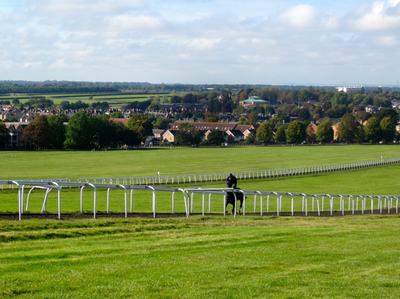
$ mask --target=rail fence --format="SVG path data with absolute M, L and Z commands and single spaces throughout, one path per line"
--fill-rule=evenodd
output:
M 13 181 L 0 181 L 0 184 L 14 184 L 18 189 L 17 203 L 18 211 L 16 215 L 20 221 L 24 214 L 30 214 L 29 201 L 33 190 L 38 189 L 44 191 L 41 212 L 44 216 L 48 215 L 47 206 L 50 192 L 57 192 L 56 217 L 61 220 L 62 210 L 62 190 L 66 188 L 73 188 L 80 189 L 79 205 L 75 211 L 83 215 L 88 214 L 83 208 L 83 192 L 85 188 L 92 190 L 93 194 L 93 206 L 91 212 L 95 219 L 100 212 L 98 208 L 98 191 L 106 189 L 106 214 L 110 214 L 111 190 L 122 190 L 124 207 L 122 215 L 126 217 L 137 215 L 148 215 L 154 218 L 158 215 L 157 206 L 158 194 L 163 193 L 168 194 L 160 199 L 165 201 L 170 195 L 171 201 L 171 210 L 167 213 L 171 216 L 210 215 L 227 215 L 228 195 L 232 200 L 232 214 L 234 218 L 238 215 L 281 216 L 340 216 L 360 214 L 398 214 L 400 195 L 330 194 L 311 194 L 295 192 L 278 192 L 255 190 L 244 190 L 228 188 L 170 188 L 159 186 L 98 184 L 74 182 L 63 182 Z M 138 200 L 134 194 L 138 192 L 148 194 L 151 200 L 151 206 L 146 213 L 139 213 L 134 211 L 134 201 Z M 176 198 L 179 193 L 181 195 L 178 200 L 182 200 L 183 208 L 179 213 L 175 207 Z M 4 213 L 3 216 L 10 216 L 10 213 Z M 237 202 L 242 201 L 239 207 Z
M 72 182 L 98 184 L 146 185 L 179 185 L 203 183 L 208 183 L 225 181 L 229 173 L 202 174 L 174 175 L 163 175 L 111 178 L 80 178 L 76 179 L 62 178 L 40 179 L 34 181 L 43 182 L 49 181 L 60 182 Z M 390 159 L 375 161 L 366 161 L 350 163 L 335 164 L 331 164 L 316 166 L 311 166 L 287 169 L 258 170 L 238 172 L 233 172 L 239 180 L 245 180 L 268 179 L 299 176 L 321 174 L 326 173 L 368 168 L 389 165 L 400 164 L 400 157 L 394 159 Z M 8 187 L 0 184 L 0 185 L 1 190 Z M 9 187 L 14 188 L 14 185 L 9 185 Z

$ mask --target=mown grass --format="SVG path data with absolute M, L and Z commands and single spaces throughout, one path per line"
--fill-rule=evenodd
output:
M 353 145 L 349 146 L 312 146 L 256 147 L 216 148 L 179 148 L 133 151 L 84 152 L 52 151 L 24 152 L 14 152 L 6 151 L 0 152 L 0 179 L 45 178 L 111 177 L 154 175 L 159 171 L 162 175 L 225 172 L 234 172 L 248 170 L 278 169 L 294 167 L 373 160 L 400 157 L 400 145 L 384 146 L 370 146 Z
M 397 298 L 400 291 L 400 240 L 397 236 L 400 220 L 399 215 L 371 216 L 321 217 L 225 217 L 198 217 L 167 219 L 115 218 L 50 220 L 40 219 L 18 221 L 0 220 L 0 298 L 45 298 L 257 298 Z M 121 152 L 0 152 L 1 178 L 78 177 L 87 176 L 100 177 L 153 174 L 158 170 L 169 173 L 185 173 L 280 168 L 375 159 L 399 156 L 399 146 L 330 146 L 326 147 L 288 147 L 209 149 L 185 149 Z M 398 177 L 400 165 L 312 176 L 253 181 L 239 181 L 240 188 L 270 191 L 292 191 L 312 193 L 399 194 L 400 184 Z M 62 211 L 79 212 L 79 191 L 66 189 L 62 193 Z M 0 191 L 0 212 L 17 212 L 16 190 Z M 134 212 L 151 212 L 151 193 L 134 192 Z M 157 212 L 169 212 L 171 208 L 170 194 L 158 193 L 157 198 Z M 112 191 L 111 210 L 117 212 L 123 211 L 122 191 Z M 39 212 L 44 191 L 34 191 L 31 201 L 31 212 Z M 88 212 L 92 211 L 92 192 L 86 190 L 84 198 L 84 209 Z M 222 198 L 213 197 L 212 211 L 222 213 Z M 105 191 L 98 191 L 98 210 L 105 211 Z M 49 199 L 48 208 L 50 212 L 56 212 L 56 198 L 53 192 Z M 183 212 L 183 202 L 178 193 L 176 199 L 176 211 Z M 195 212 L 200 212 L 201 196 L 195 196 Z M 253 201 L 250 197 L 247 203 L 248 212 L 253 210 Z M 222 183 L 200 185 L 206 187 L 224 187 Z M 289 210 L 288 199 L 284 199 L 284 210 Z M 275 201 L 271 198 L 270 209 L 275 210 Z M 300 210 L 300 201 L 295 207 Z
M 238 219 L 204 218 L 151 220 L 135 219 L 124 220 L 120 219 L 80 220 L 69 221 L 35 220 L 20 222 L 0 221 L 0 297 L 41 298 L 118 298 L 122 297 L 143 298 L 264 298 L 269 297 L 292 298 L 309 298 L 314 297 L 335 298 L 397 298 L 400 288 L 400 260 L 399 256 L 400 240 L 397 236 L 400 218 L 396 216 L 358 216 L 342 218 L 243 218 Z
M 103 101 L 108 102 L 112 106 L 118 106 L 132 102 L 140 102 L 148 100 L 151 97 L 170 98 L 172 94 L 165 93 L 167 94 L 130 94 L 126 93 L 120 94 L 95 93 L 89 94 L 87 93 L 81 94 L 46 94 L 42 95 L 34 94 L 30 95 L 28 94 L 24 94 L 9 96 L 0 96 L 0 102 L 15 99 L 19 99 L 23 103 L 27 103 L 32 98 L 39 97 L 43 97 L 47 99 L 52 100 L 54 104 L 59 105 L 63 101 L 68 101 L 72 103 L 79 101 L 89 104 L 94 102 Z
M 289 192 L 302 192 L 312 194 L 331 194 L 400 195 L 400 181 L 398 177 L 400 166 L 388 166 L 375 168 L 309 176 L 269 180 L 247 181 L 239 181 L 238 186 L 245 190 L 255 190 Z M 0 191 L 0 212 L 18 212 L 17 197 L 17 189 Z M 79 190 L 63 189 L 62 194 L 62 212 L 79 212 Z M 133 212 L 151 212 L 151 191 L 145 192 L 135 191 L 133 195 L 134 201 Z M 157 211 L 166 213 L 171 211 L 171 193 L 157 193 Z M 111 195 L 111 211 L 120 212 L 124 211 L 123 193 L 119 190 L 112 190 Z M 44 194 L 44 190 L 37 190 L 32 192 L 30 203 L 30 211 L 36 213 L 40 212 Z M 106 211 L 106 190 L 98 190 L 97 195 L 97 211 Z M 212 198 L 212 213 L 223 213 L 223 197 L 215 195 Z M 87 189 L 84 194 L 84 210 L 93 211 L 93 190 Z M 180 213 L 184 212 L 183 196 L 177 192 L 175 199 L 175 210 Z M 48 201 L 48 212 L 56 212 L 56 192 L 52 191 Z M 181 187 L 205 187 L 224 188 L 224 182 L 219 183 L 179 186 Z M 194 212 L 201 213 L 201 193 L 195 196 L 195 207 Z M 254 205 L 253 196 L 249 196 L 246 205 L 247 211 L 254 211 Z M 290 211 L 290 197 L 283 197 L 283 211 Z M 269 210 L 276 211 L 276 198 L 271 196 Z M 296 211 L 301 211 L 301 202 L 297 200 L 295 205 Z M 267 198 L 263 197 L 264 211 L 267 211 Z M 259 198 L 255 207 L 259 210 Z M 309 201 L 309 211 L 312 206 L 312 201 Z M 339 203 L 336 201 L 335 208 L 339 208 Z M 205 202 L 208 209 L 208 195 Z M 25 198 L 28 192 L 26 189 Z

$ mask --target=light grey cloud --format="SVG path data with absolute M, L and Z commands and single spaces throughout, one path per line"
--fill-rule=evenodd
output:
M 392 83 L 399 79 L 395 68 L 400 62 L 398 19 L 400 0 L 381 1 L 360 5 L 360 0 L 350 0 L 346 6 L 335 1 L 302 1 L 293 0 L 271 1 L 252 0 L 246 1 L 210 0 L 206 1 L 116 0 L 71 0 L 67 1 L 47 0 L 25 0 L 25 5 L 11 6 L 5 11 L 0 11 L 0 73 L 3 79 L 53 79 L 168 82 L 219 83 L 319 83 L 323 84 L 364 83 Z

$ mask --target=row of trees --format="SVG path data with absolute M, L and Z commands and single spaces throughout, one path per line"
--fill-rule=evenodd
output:
M 273 143 L 282 144 L 286 143 L 290 144 L 313 143 L 330 143 L 334 141 L 334 134 L 333 123 L 328 119 L 324 119 L 319 124 L 316 131 L 310 123 L 297 120 L 291 122 L 287 125 L 277 125 L 272 122 L 264 122 L 257 128 L 255 139 L 248 142 L 255 142 L 261 144 L 268 144 Z M 398 140 L 400 136 L 396 135 L 396 126 L 397 120 L 388 116 L 380 118 L 376 117 L 372 117 L 363 125 L 351 114 L 345 114 L 337 127 L 337 141 L 348 143 L 364 143 L 362 142 L 376 143 L 380 142 L 389 143 L 393 142 L 397 138 Z
M 102 116 L 92 116 L 84 112 L 79 112 L 73 115 L 65 126 L 66 119 L 62 116 L 38 116 L 23 130 L 23 141 L 28 148 L 39 149 L 92 149 L 119 148 L 122 146 L 137 146 L 148 136 L 152 134 L 152 120 L 144 115 L 139 115 L 129 120 L 128 127 L 122 124 L 111 122 L 108 117 Z

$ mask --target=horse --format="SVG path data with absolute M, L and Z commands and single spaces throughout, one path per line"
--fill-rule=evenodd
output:
M 233 192 L 229 192 L 231 191 L 226 192 L 226 200 L 225 205 L 226 209 L 229 203 L 230 204 L 233 206 L 232 210 L 232 214 L 234 214 L 235 207 L 236 203 L 236 201 L 240 201 L 240 207 L 238 211 L 239 214 L 241 214 L 243 206 L 243 202 L 245 198 L 244 193 L 240 191 L 236 191 L 237 189 Z

